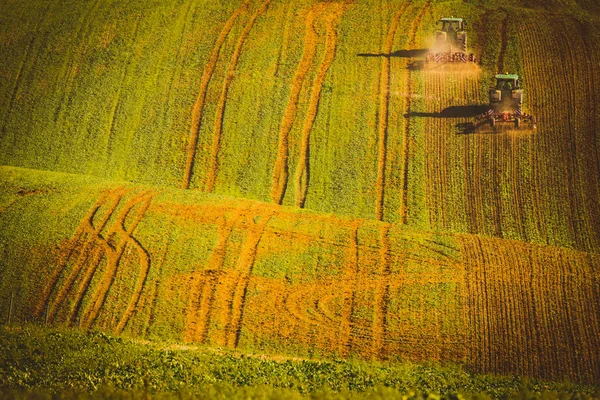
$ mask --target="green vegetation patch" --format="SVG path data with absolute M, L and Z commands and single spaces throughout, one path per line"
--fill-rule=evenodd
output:
M 188 347 L 167 343 L 137 342 L 92 331 L 46 329 L 35 326 L 13 327 L 3 326 L 0 330 L 0 396 L 12 398 L 81 398 L 85 397 L 142 398 L 149 395 L 155 398 L 343 398 L 367 397 L 372 398 L 505 398 L 509 397 L 550 399 L 569 398 L 587 399 L 598 395 L 599 387 L 532 381 L 520 378 L 470 374 L 459 367 L 415 364 L 370 364 L 355 362 L 279 359 L 245 355 L 231 352 L 216 352 L 200 347 Z

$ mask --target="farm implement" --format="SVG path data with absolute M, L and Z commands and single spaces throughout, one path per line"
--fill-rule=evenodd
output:
M 461 18 L 455 18 L 441 18 L 438 22 L 438 28 L 436 31 L 436 37 L 434 49 L 429 52 L 426 58 L 426 63 L 428 67 L 451 64 L 461 64 L 465 65 L 478 63 L 475 54 L 468 52 L 467 41 L 467 34 L 465 30 L 466 22 Z
M 509 130 L 528 131 L 532 131 L 537 128 L 535 117 L 522 111 L 523 90 L 521 80 L 518 75 L 514 74 L 495 74 L 496 85 L 489 89 L 489 110 L 475 117 L 474 129 L 480 132 L 490 130 L 493 132 Z

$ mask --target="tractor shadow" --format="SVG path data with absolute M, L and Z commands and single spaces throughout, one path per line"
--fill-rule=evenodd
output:
M 398 58 L 412 58 L 425 57 L 429 50 L 427 49 L 404 49 L 402 50 L 398 50 L 388 54 L 382 53 L 360 53 L 356 55 L 359 57 L 375 57 Z
M 444 109 L 439 112 L 410 112 L 404 115 L 405 118 L 441 118 L 445 119 L 462 118 L 474 118 L 478 115 L 485 113 L 488 109 L 488 105 L 467 105 L 465 106 L 451 106 Z M 479 132 L 476 125 L 472 122 L 462 122 L 454 125 L 456 134 L 474 134 Z
M 478 115 L 487 111 L 489 106 L 483 105 L 468 105 L 466 106 L 451 106 L 444 109 L 439 112 L 410 112 L 404 115 L 405 118 L 410 118 L 414 117 L 419 118 L 473 118 Z

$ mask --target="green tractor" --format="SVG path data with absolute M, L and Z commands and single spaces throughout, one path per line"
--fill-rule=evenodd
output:
M 427 63 L 434 63 L 443 64 L 452 63 L 477 63 L 476 56 L 472 53 L 468 53 L 467 40 L 467 34 L 465 30 L 466 22 L 461 18 L 452 18 L 442 18 L 437 22 L 438 28 L 436 31 L 436 40 L 434 48 L 427 56 Z
M 500 126 L 514 127 L 516 129 L 524 128 L 529 129 L 536 129 L 536 120 L 534 116 L 522 112 L 522 107 L 523 93 L 522 82 L 517 74 L 497 74 L 495 77 L 496 82 L 495 86 L 489 89 L 489 110 L 485 113 L 481 114 L 476 117 L 476 125 L 480 126 L 488 123 L 493 128 Z

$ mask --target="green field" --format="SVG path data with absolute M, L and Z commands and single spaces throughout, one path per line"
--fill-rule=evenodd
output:
M 163 341 L 284 357 L 396 365 L 407 362 L 458 365 L 474 373 L 515 375 L 548 380 L 600 384 L 600 5 L 594 0 L 380 0 L 241 0 L 218 2 L 203 0 L 84 0 L 68 3 L 57 0 L 0 0 L 0 322 L 44 324 L 103 332 L 140 340 Z M 522 75 L 525 89 L 524 110 L 538 117 L 536 132 L 464 133 L 457 127 L 473 119 L 473 109 L 485 108 L 492 76 L 504 71 Z M 435 21 L 450 14 L 468 20 L 469 48 L 481 60 L 477 68 L 441 70 L 424 65 L 423 57 L 434 41 Z

